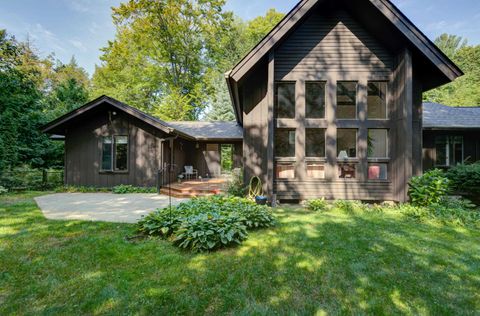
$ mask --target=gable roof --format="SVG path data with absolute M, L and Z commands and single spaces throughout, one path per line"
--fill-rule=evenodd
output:
M 436 103 L 423 103 L 423 129 L 480 129 L 480 107 L 452 107 Z
M 186 139 L 197 140 L 242 140 L 242 133 L 236 128 L 237 124 L 233 122 L 166 122 L 110 97 L 103 95 L 72 111 L 56 119 L 42 127 L 42 131 L 46 133 L 53 134 L 55 139 L 62 139 L 62 135 L 61 131 L 63 126 L 72 120 L 85 114 L 103 104 L 108 104 L 142 121 L 155 128 L 168 134 L 177 135 Z
M 292 29 L 296 28 L 303 20 L 307 13 L 311 10 L 318 4 L 327 0 L 302 0 L 236 65 L 228 72 L 225 75 L 238 122 L 242 124 L 241 110 L 239 102 L 237 83 L 279 43 L 289 35 Z M 460 69 L 402 13 L 397 7 L 388 0 L 355 0 L 355 2 L 360 1 L 367 1 L 373 5 L 377 11 L 383 15 L 397 30 L 405 36 L 408 41 L 448 79 L 449 82 L 464 74 Z

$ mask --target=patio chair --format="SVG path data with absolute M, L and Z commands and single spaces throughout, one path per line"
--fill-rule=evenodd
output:
M 187 179 L 192 179 L 193 176 L 193 179 L 197 179 L 198 177 L 198 170 L 193 168 L 193 166 L 184 166 L 184 168 L 185 172 L 183 174 L 186 180 Z

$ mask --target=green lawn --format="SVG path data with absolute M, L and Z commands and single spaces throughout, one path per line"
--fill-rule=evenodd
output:
M 32 198 L 36 193 L 0 197 L 0 315 L 19 314 L 198 314 L 340 314 L 476 314 L 480 313 L 480 232 L 456 226 L 412 222 L 395 213 L 377 214 L 348 214 L 335 210 L 324 213 L 314 213 L 292 208 L 275 210 L 279 221 L 278 228 L 254 232 L 242 246 L 209 254 L 190 254 L 176 248 L 168 242 L 154 239 L 133 243 L 126 242 L 124 237 L 132 232 L 134 225 L 45 220 Z

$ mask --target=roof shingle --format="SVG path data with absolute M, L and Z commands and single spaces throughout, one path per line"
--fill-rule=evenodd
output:
M 192 136 L 199 140 L 243 140 L 243 131 L 242 127 L 237 124 L 237 122 L 216 122 L 194 121 L 177 121 L 173 122 L 167 122 L 167 124 L 176 130 Z
M 423 127 L 428 129 L 429 128 L 463 129 L 476 128 L 480 128 L 480 107 L 451 107 L 436 103 L 423 103 Z

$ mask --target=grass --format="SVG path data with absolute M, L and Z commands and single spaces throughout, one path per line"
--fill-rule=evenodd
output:
M 37 193 L 0 196 L 0 315 L 19 314 L 164 314 L 317 314 L 479 314 L 480 307 L 480 232 L 472 229 L 426 222 L 421 223 L 410 221 L 395 213 L 346 213 L 336 210 L 323 213 L 308 212 L 299 208 L 276 209 L 276 214 L 280 222 L 277 228 L 254 232 L 242 246 L 209 254 L 191 254 L 177 249 L 168 242 L 154 239 L 130 243 L 123 238 L 134 230 L 134 225 L 73 221 L 54 221 L 45 219 L 32 199 Z

